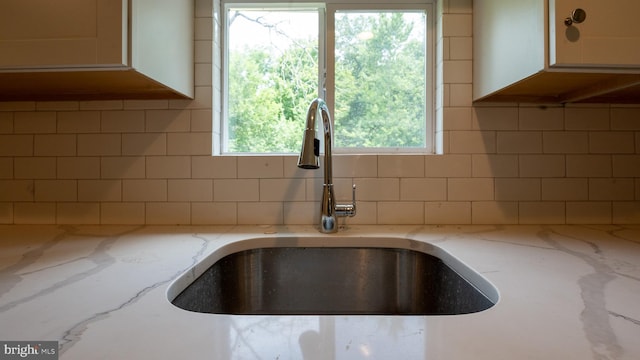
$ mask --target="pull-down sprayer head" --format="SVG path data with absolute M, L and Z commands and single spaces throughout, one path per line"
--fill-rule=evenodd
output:
M 316 135 L 316 119 L 320 113 L 320 111 L 324 109 L 328 113 L 326 106 L 323 100 L 319 99 L 315 99 L 309 106 L 306 121 L 306 126 L 304 131 L 301 150 L 298 161 L 298 167 L 306 169 L 319 169 L 320 142 Z

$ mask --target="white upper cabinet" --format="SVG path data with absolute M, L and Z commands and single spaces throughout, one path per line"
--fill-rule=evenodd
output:
M 194 9 L 193 0 L 1 0 L 0 4 L 0 101 L 13 100 L 56 100 L 138 98 L 193 98 L 194 87 L 193 72 L 193 23 Z
M 617 0 L 613 1 L 593 0 L 551 0 L 549 9 L 550 13 L 550 66 L 563 67 L 624 68 L 640 68 L 640 0 Z
M 640 12 L 640 0 L 599 1 L 595 0 L 474 0 L 474 101 L 546 102 L 553 103 L 580 102 L 605 102 L 640 103 L 640 22 L 636 18 Z
M 67 0 L 61 1 L 39 0 L 3 0 L 0 4 L 0 67 L 6 69 L 55 68 L 79 66 L 104 66 L 127 65 L 127 1 L 121 0 L 114 1 L 102 0 Z

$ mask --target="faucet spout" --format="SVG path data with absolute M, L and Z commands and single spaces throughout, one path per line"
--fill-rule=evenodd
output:
M 355 185 L 353 185 L 352 194 L 352 204 L 336 204 L 332 179 L 332 151 L 333 131 L 331 119 L 328 108 L 324 100 L 317 98 L 310 103 L 307 113 L 306 123 L 300 155 L 298 161 L 298 167 L 305 169 L 319 169 L 320 142 L 316 135 L 316 120 L 319 115 L 322 121 L 323 136 L 324 142 L 324 180 L 321 206 L 320 231 L 324 233 L 332 233 L 338 231 L 337 217 L 355 216 L 356 212 L 355 191 Z

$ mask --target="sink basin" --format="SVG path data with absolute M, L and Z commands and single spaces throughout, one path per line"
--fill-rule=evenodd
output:
M 219 314 L 284 315 L 452 315 L 479 312 L 492 307 L 498 300 L 497 290 L 479 274 L 441 249 L 426 243 L 401 238 L 337 239 L 332 237 L 329 245 L 324 238 L 288 238 L 277 246 L 267 246 L 242 249 L 225 255 L 226 250 L 209 260 L 212 265 L 190 270 L 170 286 L 170 301 L 176 306 L 188 311 Z M 294 241 L 295 246 L 286 246 Z

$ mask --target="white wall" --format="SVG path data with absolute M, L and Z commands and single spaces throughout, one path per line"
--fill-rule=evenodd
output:
M 219 117 L 219 75 L 212 60 L 220 55 L 216 48 L 219 37 L 212 24 L 220 17 L 210 0 L 196 0 L 196 99 L 192 101 L 0 102 L 0 224 L 88 223 L 99 224 L 314 224 L 318 215 L 322 172 L 298 170 L 295 156 L 212 157 L 212 130 Z M 437 114 L 440 118 L 441 155 L 373 156 L 335 156 L 335 183 L 338 200 L 349 200 L 352 180 L 358 185 L 358 215 L 345 221 L 350 224 L 417 224 L 640 223 L 640 106 L 597 105 L 557 107 L 504 105 L 472 107 L 472 0 L 445 0 L 439 2 Z

